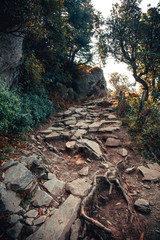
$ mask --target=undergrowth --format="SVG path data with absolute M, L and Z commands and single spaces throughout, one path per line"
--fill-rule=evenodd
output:
M 141 111 L 139 112 L 140 101 L 140 97 L 130 95 L 132 96 L 130 96 L 126 98 L 124 103 L 125 107 L 120 110 L 122 111 L 119 111 L 119 115 L 121 116 L 123 124 L 128 127 L 135 143 L 137 148 L 148 158 L 154 161 L 158 161 L 160 164 L 160 123 L 160 105 L 159 101 L 155 102 L 151 99 L 145 102 L 143 106 Z

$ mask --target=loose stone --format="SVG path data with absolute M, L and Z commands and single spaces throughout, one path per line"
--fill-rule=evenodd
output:
M 150 206 L 149 201 L 148 201 L 144 199 L 137 199 L 134 204 L 135 209 L 137 209 L 139 211 L 143 213 L 149 213 L 150 211 Z

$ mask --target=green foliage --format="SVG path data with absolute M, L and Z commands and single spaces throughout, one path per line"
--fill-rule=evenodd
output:
M 52 103 L 48 98 L 47 96 L 41 96 L 29 94 L 25 94 L 22 99 L 23 103 L 23 109 L 25 109 L 30 112 L 32 118 L 31 119 L 31 125 L 32 127 L 36 125 L 38 123 L 46 120 L 47 117 L 54 111 Z
M 139 115 L 140 98 L 137 96 L 132 96 L 132 95 L 126 99 L 128 106 L 129 106 L 123 114 L 123 118 L 122 118 L 125 125 L 129 126 L 131 132 L 135 140 L 137 147 L 144 153 L 146 157 L 152 159 L 152 158 L 156 160 L 160 158 L 160 124 L 159 126 L 160 120 L 160 105 L 158 102 L 156 103 L 151 100 L 147 102 L 145 102 L 141 112 Z
M 107 19 L 106 24 L 106 30 L 101 33 L 100 39 L 101 45 L 105 45 L 104 46 L 104 51 L 102 51 L 102 46 L 100 51 L 105 53 L 107 48 L 108 52 L 106 54 L 111 53 L 117 61 L 123 62 L 127 64 L 133 72 L 133 75 L 136 81 L 141 84 L 147 93 L 146 98 L 147 100 L 149 89 L 151 93 L 155 87 L 159 74 L 160 50 L 160 44 L 159 40 L 160 34 L 160 30 L 159 26 L 160 22 L 160 16 L 158 8 L 149 8 L 146 14 L 142 14 L 142 11 L 139 6 L 141 1 L 137 0 L 130 0 L 126 1 L 122 0 L 120 2 L 115 4 L 112 9 L 111 16 Z M 106 44 L 104 41 L 105 38 Z
M 22 103 L 20 98 L 15 92 L 11 91 L 6 87 L 4 87 L 1 81 L 0 92 L 0 132 L 11 133 L 15 134 L 16 133 L 24 133 L 25 131 L 30 129 L 31 121 L 31 117 L 30 110 L 26 111 L 26 112 L 23 110 Z
M 2 133 L 17 134 L 22 134 L 27 131 L 31 130 L 32 127 L 36 124 L 42 121 L 45 121 L 48 116 L 53 112 L 53 106 L 51 102 L 46 95 L 42 96 L 41 96 L 30 94 L 23 95 L 23 97 L 19 95 L 19 94 L 15 92 L 10 90 L 1 83 L 0 90 L 0 132 Z

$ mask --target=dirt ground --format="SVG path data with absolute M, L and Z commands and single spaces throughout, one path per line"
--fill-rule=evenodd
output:
M 88 215 L 92 217 L 104 225 L 108 228 L 111 227 L 116 229 L 120 234 L 117 239 L 126 240 L 160 240 L 160 184 L 157 182 L 146 182 L 142 181 L 142 175 L 137 169 L 138 166 L 146 166 L 150 161 L 145 159 L 138 153 L 133 144 L 126 128 L 121 126 L 120 130 L 111 134 L 107 133 L 103 134 L 98 133 L 89 133 L 89 137 L 93 140 L 95 140 L 97 136 L 103 145 L 101 149 L 108 159 L 107 163 L 111 166 L 117 167 L 119 179 L 120 179 L 128 197 L 132 205 L 132 209 L 134 213 L 134 217 L 131 220 L 127 204 L 123 195 L 116 185 L 113 186 L 112 192 L 109 196 L 109 187 L 108 183 L 102 181 L 98 187 L 95 196 L 87 210 Z M 78 171 L 87 165 L 89 169 L 88 177 L 93 181 L 95 174 L 102 174 L 106 171 L 102 167 L 101 161 L 93 160 L 89 160 L 83 152 L 68 151 L 66 148 L 66 140 L 55 141 L 51 143 L 56 149 L 61 157 L 65 159 L 67 163 L 59 160 L 55 162 L 54 160 L 54 153 L 48 149 L 48 147 L 42 136 L 37 132 L 40 130 L 44 130 L 53 125 L 57 118 L 53 116 L 49 123 L 43 125 L 35 131 L 34 136 L 38 141 L 32 144 L 48 159 L 50 171 L 56 174 L 57 178 L 64 181 L 71 181 L 79 177 Z M 122 157 L 118 152 L 119 147 L 106 147 L 105 144 L 107 137 L 112 137 L 113 135 L 120 140 L 122 144 L 121 148 L 125 148 L 128 152 L 127 158 Z M 148 200 L 152 211 L 148 214 L 140 213 L 134 209 L 134 203 L 137 198 L 142 198 Z M 85 239 L 103 239 L 91 226 L 88 230 L 88 234 Z M 96 107 L 95 111 L 102 113 L 107 110 L 101 107 Z M 128 174 L 125 170 L 132 167 L 135 167 L 135 172 Z M 107 239 L 112 239 L 110 235 Z M 107 119 L 102 117 L 101 117 L 101 119 Z M 78 239 L 84 239 L 81 237 Z

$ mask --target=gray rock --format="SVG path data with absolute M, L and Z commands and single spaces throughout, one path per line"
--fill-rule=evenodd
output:
M 79 175 L 83 176 L 87 176 L 89 171 L 89 167 L 88 166 L 83 168 L 78 172 L 79 174 Z
M 49 128 L 53 131 L 59 132 L 64 131 L 64 128 L 60 127 L 51 127 Z
M 72 224 L 71 229 L 71 233 L 70 240 L 78 240 L 80 228 L 81 226 L 81 220 L 80 219 L 76 219 L 74 223 Z
M 78 113 L 80 113 L 84 111 L 84 108 L 76 108 L 75 112 Z
M 95 158 L 99 160 L 99 158 L 103 157 L 102 156 L 102 152 L 98 143 L 95 142 L 87 139 L 80 139 L 82 140 L 78 140 L 78 146 L 85 149 L 89 155 L 93 155 Z
M 14 213 L 17 213 L 23 209 L 19 206 L 21 201 L 21 199 L 20 198 L 16 196 L 16 193 L 10 190 L 6 190 L 5 185 L 5 184 L 1 182 L 0 185 L 0 194 L 1 206 L 0 211 L 3 210 L 7 210 Z
M 61 138 L 61 134 L 56 132 L 52 132 L 52 133 L 45 136 L 45 139 L 49 141 L 50 140 L 60 140 Z
M 53 200 L 53 199 L 50 195 L 43 191 L 38 187 L 38 188 L 35 194 L 33 199 L 32 200 L 34 206 L 39 206 L 37 207 L 46 206 L 50 205 Z
M 68 110 L 63 113 L 64 117 L 67 117 L 71 115 L 72 113 L 72 111 L 70 110 Z
M 75 145 L 76 145 L 76 141 L 68 141 L 66 144 L 66 148 L 70 149 L 74 149 Z
M 44 134 L 48 134 L 52 133 L 52 129 L 51 128 L 49 129 L 39 131 L 39 133 Z
M 10 237 L 12 238 L 10 239 L 17 239 L 20 234 L 23 227 L 23 225 L 19 222 L 17 222 L 12 228 L 7 231 L 7 235 Z
M 57 197 L 58 196 L 63 193 L 63 192 L 65 188 L 65 182 L 61 181 L 56 178 L 53 179 L 48 181 L 43 184 L 45 185 L 43 185 L 52 195 Z
M 75 133 L 73 137 L 72 138 L 72 139 L 76 139 L 80 138 L 88 132 L 84 129 L 78 129 Z
M 74 119 L 66 121 L 64 123 L 66 126 L 71 125 L 76 125 L 76 121 L 77 123 L 76 118 L 74 118 Z
M 155 182 L 160 180 L 160 173 L 159 171 L 150 169 L 143 166 L 139 166 L 138 169 L 143 175 L 144 176 L 142 180 L 145 181 L 145 180 L 148 181 L 153 181 Z
M 5 173 L 5 178 L 4 182 L 8 184 L 13 187 L 14 187 L 15 191 L 25 190 L 29 189 L 30 187 L 29 185 L 34 181 L 35 179 L 35 178 L 29 170 L 21 163 L 19 163 L 19 164 L 8 169 Z M 29 186 L 29 188 L 27 187 Z
M 71 135 L 70 131 L 66 131 L 68 132 L 61 132 L 61 138 L 64 139 L 69 139 Z
M 128 155 L 128 151 L 124 148 L 120 148 L 122 149 L 118 149 L 117 152 L 119 154 L 123 157 L 126 157 Z
M 83 120 L 79 121 L 76 125 L 76 127 L 84 129 L 88 129 L 89 127 L 89 125 L 84 121 Z
M 155 170 L 160 172 L 160 165 L 158 163 L 154 163 L 152 164 L 148 164 L 146 165 L 150 168 L 149 169 Z
M 143 213 L 149 213 L 150 211 L 150 206 L 149 201 L 148 201 L 144 199 L 137 199 L 134 204 L 135 209 L 137 209 L 139 211 Z
M 104 133 L 113 133 L 115 131 L 120 130 L 120 127 L 118 126 L 109 126 L 101 128 L 97 131 L 99 132 Z
M 79 178 L 75 180 L 66 184 L 66 191 L 69 191 L 70 192 L 75 196 L 83 197 L 87 195 L 92 186 L 92 181 L 88 178 Z
M 134 173 L 133 172 L 137 169 L 135 167 L 130 167 L 132 168 L 128 168 L 124 171 L 128 174 Z
M 10 216 L 10 223 L 13 224 L 17 223 L 18 221 L 22 219 L 22 216 L 15 214 L 11 215 Z
M 42 158 L 35 154 L 34 154 L 30 156 L 25 157 L 27 156 L 24 156 L 20 158 L 20 162 L 24 164 L 25 166 L 30 165 L 34 165 L 39 166 L 42 162 Z
M 26 224 L 32 226 L 33 224 L 34 218 L 26 218 L 25 221 Z
M 33 218 L 38 216 L 38 211 L 34 209 L 31 210 L 24 214 L 24 217 Z
M 15 81 L 19 73 L 19 66 L 21 65 L 22 51 L 23 37 L 21 33 L 20 36 L 18 31 L 17 33 L 17 26 L 12 28 L 11 28 L 8 30 L 12 32 L 10 33 L 1 32 L 0 41 L 0 47 L 1 51 L 0 60 L 0 79 L 5 79 L 5 85 L 9 86 L 7 87 L 12 87 L 15 83 Z M 14 35 L 11 33 L 14 32 Z
M 106 121 L 105 120 L 101 120 L 97 122 L 95 122 L 89 125 L 89 129 L 98 129 L 104 125 Z
M 48 173 L 48 180 L 51 180 L 56 178 L 56 175 L 52 173 Z
M 34 225 L 38 225 L 44 223 L 47 217 L 48 216 L 42 215 L 44 216 L 41 216 L 35 220 L 33 222 Z
M 56 240 L 64 240 L 71 227 L 77 216 L 78 208 L 79 210 L 81 200 L 79 198 L 75 197 L 72 195 L 70 195 L 65 202 L 61 205 L 59 209 L 55 211 L 51 217 L 33 234 L 26 239 L 27 240 L 41 240 L 39 239 L 47 240 L 51 239 Z
M 2 170 L 6 170 L 6 169 L 19 164 L 17 163 L 19 162 L 12 160 L 8 160 L 5 165 L 1 167 Z
M 108 119 L 116 119 L 116 116 L 115 115 L 109 114 L 108 117 Z
M 112 138 L 108 138 L 105 144 L 107 146 L 112 147 L 116 147 L 121 146 L 121 141 L 118 139 Z

